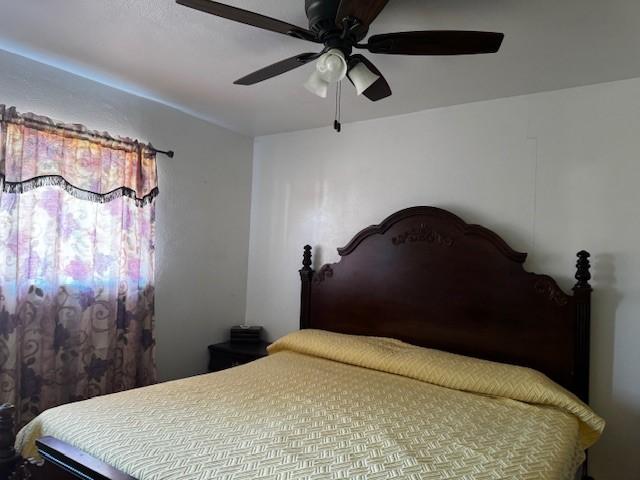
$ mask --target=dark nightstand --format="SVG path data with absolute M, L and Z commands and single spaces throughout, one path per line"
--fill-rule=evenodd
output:
M 260 358 L 267 356 L 267 350 L 268 342 L 262 342 L 254 344 L 248 343 L 237 343 L 226 342 L 208 346 L 210 356 L 209 365 L 209 371 L 213 372 L 222 370 L 251 362 Z

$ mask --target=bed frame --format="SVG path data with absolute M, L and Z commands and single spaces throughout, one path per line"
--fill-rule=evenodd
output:
M 467 224 L 450 212 L 435 207 L 413 207 L 395 213 L 378 225 L 373 225 L 361 231 L 344 247 L 338 249 L 340 262 L 312 269 L 312 248 L 305 245 L 303 258 L 300 321 L 300 328 L 314 328 L 350 334 L 392 337 L 414 344 L 485 359 L 530 367 L 539 370 L 588 403 L 589 378 L 590 300 L 591 296 L 589 252 L 579 251 L 573 295 L 565 294 L 551 277 L 524 271 L 523 264 L 527 255 L 513 250 L 495 233 L 481 226 Z M 6 472 L 14 471 L 14 479 L 70 480 L 79 478 L 98 480 L 135 480 L 71 446 L 50 437 L 40 439 L 37 446 L 45 461 L 43 466 L 36 467 L 18 457 L 13 450 L 11 407 L 0 407 L 0 479 L 3 466 Z M 579 478 L 588 479 L 586 461 Z

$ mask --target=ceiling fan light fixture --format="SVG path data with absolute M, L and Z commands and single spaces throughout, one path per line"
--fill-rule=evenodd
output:
M 380 76 L 374 73 L 362 62 L 358 62 L 349 70 L 348 75 L 349 78 L 354 85 L 358 96 L 362 94 L 378 80 L 380 79 Z
M 383 74 L 363 55 L 351 53 L 353 48 L 364 49 L 376 54 L 429 56 L 486 54 L 498 52 L 504 39 L 504 33 L 492 32 L 448 30 L 413 31 L 379 34 L 368 37 L 365 44 L 361 42 L 366 38 L 371 24 L 388 4 L 390 0 L 305 0 L 305 7 L 309 28 L 303 28 L 287 22 L 212 0 L 175 0 L 180 4 L 215 16 L 324 46 L 321 52 L 306 52 L 264 67 L 235 81 L 236 85 L 252 85 L 273 78 L 317 60 L 315 70 L 304 86 L 318 96 L 326 98 L 332 84 L 338 84 L 346 75 L 355 86 L 358 94 L 376 102 L 392 95 L 391 89 Z M 341 89 L 337 87 L 336 92 L 338 104 Z

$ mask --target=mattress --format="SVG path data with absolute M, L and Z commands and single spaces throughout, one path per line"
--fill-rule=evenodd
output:
M 568 392 L 535 371 L 411 346 L 395 340 L 352 336 L 309 330 L 291 334 L 271 345 L 269 357 L 228 370 L 95 398 L 51 409 L 41 414 L 19 433 L 17 447 L 26 456 L 36 456 L 35 439 L 49 434 L 140 480 L 271 479 L 454 479 L 477 480 L 500 479 L 571 479 L 584 454 L 583 449 L 591 445 L 603 430 L 604 421 Z

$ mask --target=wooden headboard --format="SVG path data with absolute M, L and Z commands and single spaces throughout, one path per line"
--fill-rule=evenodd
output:
M 311 267 L 311 246 L 305 246 L 303 261 L 300 326 L 350 334 L 392 337 L 417 345 L 485 359 L 530 367 L 542 372 L 588 402 L 590 309 L 589 252 L 578 252 L 576 283 L 571 296 L 563 292 L 551 277 L 528 272 L 522 267 L 527 254 L 514 251 L 496 233 L 477 225 L 469 225 L 452 213 L 435 207 L 412 207 L 393 214 L 381 223 L 361 230 L 345 247 L 337 249 L 341 258 L 338 263 L 325 265 L 316 272 Z

